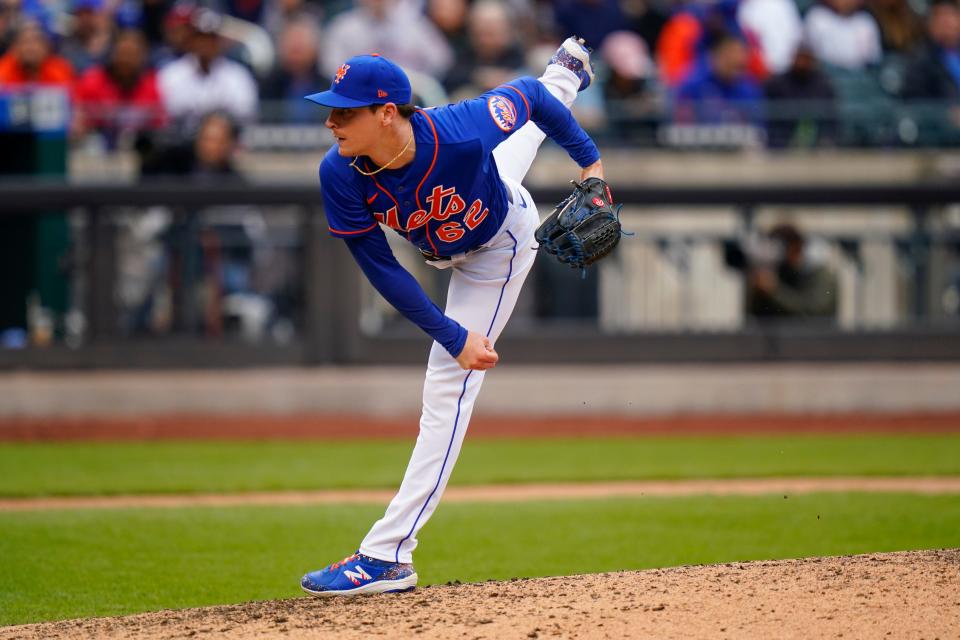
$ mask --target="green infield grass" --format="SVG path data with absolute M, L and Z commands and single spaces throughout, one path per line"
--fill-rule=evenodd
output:
M 422 584 L 565 574 L 735 561 L 960 546 L 960 496 L 850 493 L 789 496 L 648 498 L 565 502 L 443 505 L 422 533 L 416 561 Z M 350 553 L 382 509 L 371 505 L 328 505 L 304 507 L 262 507 L 0 512 L 0 625 L 299 596 L 299 576 Z
M 960 475 L 960 434 L 938 435 L 785 436 L 499 440 L 467 441 L 451 482 L 457 484 L 553 482 L 726 477 L 871 475 Z M 218 492 L 388 487 L 397 487 L 413 445 L 413 437 L 408 441 L 188 442 L 0 444 L 0 496 Z

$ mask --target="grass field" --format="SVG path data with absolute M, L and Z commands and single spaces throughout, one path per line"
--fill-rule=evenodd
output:
M 480 440 L 466 443 L 451 482 L 457 484 L 783 476 L 860 475 L 960 475 L 960 435 L 876 436 L 770 436 L 694 438 L 639 438 L 523 440 Z M 397 486 L 413 444 L 405 441 L 321 442 L 197 442 L 0 444 L 0 496 L 73 495 L 133 493 L 227 492 L 265 490 L 386 487 Z
M 422 533 L 417 559 L 422 584 L 672 566 L 686 564 L 960 546 L 960 496 L 851 493 L 748 497 L 679 497 L 487 504 L 445 503 Z M 350 553 L 383 507 L 369 505 L 63 510 L 0 513 L 0 625 L 295 596 L 300 575 Z M 889 475 L 960 475 L 960 435 L 865 436 L 500 440 L 469 441 L 453 476 L 453 484 L 786 476 Z M 237 491 L 397 486 L 412 444 L 406 441 L 356 442 L 164 442 L 109 444 L 0 444 L 0 496 L 15 496 Z
M 960 497 L 886 494 L 813 494 L 791 497 L 697 497 L 510 504 L 444 504 L 423 533 L 417 559 L 422 584 L 592 572 L 742 560 L 960 546 Z M 381 510 L 378 506 L 326 506 L 64 511 L 0 513 L 0 625 L 295 596 L 300 575 L 349 553 Z

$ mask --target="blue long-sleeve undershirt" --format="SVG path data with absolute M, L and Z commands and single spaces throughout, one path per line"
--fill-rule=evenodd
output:
M 456 358 L 463 349 L 467 336 L 467 330 L 458 323 L 446 316 L 426 294 L 413 276 L 398 263 L 382 231 L 378 228 L 375 232 L 356 237 L 345 238 L 348 249 L 370 282 L 383 297 L 403 315 L 422 329 Z

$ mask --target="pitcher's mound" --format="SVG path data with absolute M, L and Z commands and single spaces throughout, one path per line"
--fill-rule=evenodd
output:
M 0 638 L 206 638 L 371 638 L 552 638 L 954 638 L 960 636 L 960 549 L 669 568 L 668 569 L 427 587 L 410 593 L 327 600 L 310 598 L 153 613 L 126 617 L 67 621 L 1 629 Z

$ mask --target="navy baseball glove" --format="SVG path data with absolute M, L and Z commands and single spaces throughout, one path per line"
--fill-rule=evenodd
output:
M 601 178 L 589 177 L 581 183 L 573 182 L 575 186 L 573 193 L 558 204 L 553 211 L 541 224 L 535 233 L 539 248 L 554 256 L 562 263 L 576 269 L 583 269 L 611 253 L 618 243 L 623 232 L 619 218 L 620 205 L 614 209 L 609 186 Z

